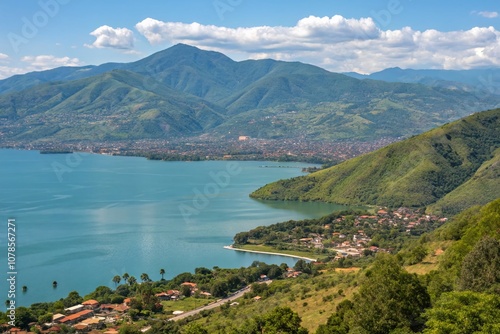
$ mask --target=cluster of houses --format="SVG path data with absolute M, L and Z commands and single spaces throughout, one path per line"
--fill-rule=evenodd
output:
M 163 301 L 174 300 L 174 301 L 179 299 L 182 293 L 178 290 L 167 290 L 169 291 L 161 292 L 154 295 L 160 300 Z M 196 283 L 188 282 L 184 282 L 180 285 L 189 287 L 191 294 L 192 295 L 199 292 L 199 296 L 209 297 L 213 296 L 208 292 L 200 291 L 199 290 Z
M 129 304 L 132 300 L 128 298 L 121 304 L 101 304 L 95 300 L 89 300 L 85 301 L 80 304 L 64 309 L 64 313 L 57 313 L 52 316 L 52 322 L 44 324 L 44 326 L 35 325 L 41 334 L 52 334 L 61 332 L 63 325 L 74 328 L 77 333 L 115 334 L 119 333 L 115 330 L 111 329 L 105 332 L 99 331 L 106 327 L 106 324 L 113 323 L 120 318 L 129 310 Z M 9 334 L 32 334 L 17 328 L 10 328 Z
M 415 233 L 424 226 L 431 224 L 435 227 L 446 222 L 447 218 L 423 214 L 408 208 L 400 208 L 392 211 L 384 208 L 379 210 L 373 215 L 363 215 L 354 217 L 354 223 L 353 227 L 349 232 L 336 230 L 336 225 L 345 226 L 346 216 L 338 217 L 332 224 L 328 224 L 324 226 L 326 232 L 322 235 L 314 233 L 310 234 L 307 238 L 302 238 L 298 240 L 299 244 L 306 247 L 322 249 L 326 247 L 333 250 L 337 253 L 335 260 L 345 257 L 361 257 L 368 250 L 373 253 L 378 252 L 390 252 L 391 250 L 369 245 L 372 240 L 365 231 L 371 230 L 372 232 L 383 227 L 397 228 L 402 231 L 408 234 Z
M 41 334 L 53 334 L 62 332 L 62 326 L 73 327 L 77 333 L 98 334 L 118 334 L 118 331 L 112 328 L 107 330 L 106 325 L 115 323 L 118 320 L 130 309 L 131 298 L 126 298 L 123 303 L 117 304 L 101 304 L 95 300 L 87 300 L 79 304 L 64 309 L 64 313 L 57 313 L 52 316 L 52 322 L 43 325 L 33 324 Z M 181 296 L 180 290 L 169 290 L 154 295 L 161 301 L 172 300 L 178 300 Z M 211 293 L 199 291 L 196 283 L 188 282 L 184 282 L 180 286 L 188 286 L 192 294 L 197 293 L 201 296 L 211 297 Z M 14 327 L 7 330 L 8 334 L 36 334 L 36 333 L 25 331 Z M 104 328 L 107 331 L 103 332 Z

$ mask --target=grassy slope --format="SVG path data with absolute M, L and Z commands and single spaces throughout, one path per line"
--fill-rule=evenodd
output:
M 308 329 L 313 334 L 319 325 L 325 323 L 329 316 L 335 311 L 335 307 L 345 298 L 350 299 L 357 290 L 363 279 L 364 269 L 351 268 L 349 269 L 328 269 L 320 276 L 305 279 L 299 278 L 273 282 L 271 286 L 277 286 L 276 293 L 257 302 L 252 299 L 239 299 L 240 306 L 231 307 L 226 311 L 217 311 L 207 317 L 196 320 L 206 328 L 209 333 L 222 332 L 239 327 L 248 319 L 268 312 L 277 306 L 288 306 L 298 313 L 302 320 L 302 326 Z M 456 216 L 443 226 L 426 236 L 426 240 L 422 244 L 429 252 L 428 256 L 420 263 L 405 268 L 408 272 L 420 275 L 428 274 L 435 270 L 452 272 L 445 278 L 451 280 L 452 286 L 456 278 L 456 271 L 464 257 L 484 235 L 489 235 L 498 239 L 500 235 L 500 198 L 482 207 L 474 207 Z
M 225 312 L 217 312 L 208 317 L 197 320 L 211 333 L 223 332 L 223 329 L 238 328 L 247 320 L 270 311 L 277 306 L 288 306 L 293 310 L 298 313 L 302 320 L 301 325 L 308 329 L 313 334 L 319 325 L 326 322 L 329 316 L 335 311 L 336 305 L 345 298 L 351 298 L 356 289 L 353 285 L 356 275 L 356 270 L 347 272 L 331 270 L 316 278 L 304 279 L 290 279 L 271 283 L 277 286 L 276 290 L 282 290 L 257 302 L 252 299 L 238 299 L 240 305 L 231 307 Z M 342 290 L 342 295 L 339 295 L 339 290 Z
M 193 96 L 178 92 L 138 74 L 118 70 L 94 77 L 68 82 L 49 84 L 38 86 L 22 92 L 0 96 L 0 117 L 5 117 L 19 124 L 17 138 L 34 139 L 51 137 L 64 140 L 83 139 L 157 138 L 173 134 L 199 133 L 222 122 L 224 118 L 225 110 Z
M 399 143 L 393 144 L 374 152 L 352 159 L 341 164 L 309 175 L 288 180 L 282 180 L 265 186 L 254 192 L 251 196 L 257 198 L 279 200 L 323 201 L 344 204 L 363 204 L 412 207 L 432 204 L 470 179 L 485 162 L 492 159 L 494 150 L 500 147 L 500 109 L 475 114 Z M 493 193 L 483 196 L 480 203 L 474 201 L 474 204 L 483 204 L 500 196 L 500 194 Z
M 495 153 L 493 159 L 486 161 L 477 171 L 474 176 L 438 201 L 429 207 L 429 211 L 434 212 L 451 212 L 456 213 L 474 205 L 487 203 L 496 197 L 500 197 L 500 148 Z

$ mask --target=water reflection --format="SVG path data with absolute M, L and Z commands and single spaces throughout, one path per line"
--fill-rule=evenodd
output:
M 266 206 L 273 209 L 281 210 L 285 210 L 292 211 L 304 216 L 311 217 L 322 217 L 326 215 L 330 214 L 336 211 L 351 210 L 365 210 L 368 208 L 361 206 L 351 206 L 332 203 L 316 202 L 287 201 L 279 201 L 267 200 L 251 199 Z

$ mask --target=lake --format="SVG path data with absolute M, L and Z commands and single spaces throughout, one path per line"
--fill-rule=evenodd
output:
M 339 207 L 331 204 L 257 201 L 247 197 L 250 192 L 272 181 L 302 175 L 301 168 L 312 165 L 300 163 L 213 161 L 197 162 L 175 162 L 149 161 L 143 158 L 110 156 L 83 153 L 69 154 L 44 154 L 34 151 L 0 150 L 0 218 L 4 227 L 0 229 L 0 264 L 5 283 L 8 275 L 7 242 L 8 219 L 15 219 L 15 237 L 16 305 L 29 305 L 36 302 L 56 300 L 75 290 L 83 296 L 102 284 L 114 288 L 113 277 L 127 272 L 138 279 L 142 273 L 147 273 L 152 280 L 160 279 L 159 269 L 165 269 L 167 279 L 185 271 L 193 272 L 196 267 L 246 267 L 256 260 L 271 263 L 295 263 L 294 259 L 276 256 L 244 253 L 227 250 L 222 247 L 231 244 L 235 234 L 255 227 L 293 219 L 315 218 L 328 214 Z M 6 300 L 9 287 L 7 283 L 2 285 L 0 293 Z M 57 289 L 52 287 L 53 280 L 58 282 Z M 27 286 L 27 292 L 21 292 L 21 286 Z

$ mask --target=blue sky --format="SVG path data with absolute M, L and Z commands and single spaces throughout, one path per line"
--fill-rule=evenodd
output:
M 236 60 L 270 58 L 311 63 L 338 72 L 354 71 L 369 73 L 389 67 L 462 69 L 500 66 L 500 4 L 498 0 L 457 1 L 443 0 L 207 0 L 160 1 L 101 0 L 0 0 L 0 79 L 14 74 L 66 65 L 74 66 L 133 61 L 178 43 L 184 43 L 222 52 Z

